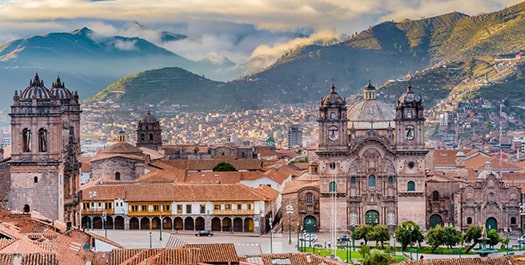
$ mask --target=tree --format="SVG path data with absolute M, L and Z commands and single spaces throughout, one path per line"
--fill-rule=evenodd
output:
M 439 224 L 434 227 L 429 229 L 426 235 L 426 243 L 432 247 L 432 252 L 436 249 L 441 245 L 443 244 L 443 231 L 442 227 Z
M 388 254 L 378 250 L 374 249 L 369 255 L 364 256 L 363 263 L 363 265 L 386 265 L 395 263 L 396 261 L 392 256 Z
M 473 243 L 470 247 L 466 249 L 465 253 L 468 253 L 478 242 L 479 244 L 479 239 L 481 238 L 482 234 L 482 226 L 478 225 L 470 225 L 467 229 L 465 233 L 464 241 L 467 243 L 473 242 Z
M 488 240 L 487 242 L 490 247 L 494 247 L 496 245 L 501 242 L 501 239 L 496 229 L 492 229 L 488 231 L 487 236 Z
M 360 239 L 365 241 L 365 245 L 367 245 L 367 244 L 370 239 L 371 233 L 370 233 L 373 229 L 372 225 L 364 224 L 356 228 L 355 229 L 354 234 L 354 238 L 360 240 Z
M 216 171 L 237 171 L 237 169 L 232 165 L 226 162 L 221 162 L 217 164 L 213 169 L 214 173 Z
M 369 231 L 369 237 L 371 241 L 376 241 L 376 247 L 378 242 L 381 242 L 381 247 L 384 247 L 384 241 L 389 241 L 390 239 L 390 235 L 387 227 L 382 225 L 376 225 L 376 227 L 375 225 L 370 233 Z
M 461 242 L 463 238 L 461 231 L 457 230 L 455 227 L 451 226 L 445 226 L 443 229 L 443 242 L 449 249 Z
M 395 232 L 396 238 L 401 244 L 402 249 L 406 251 L 406 247 L 410 244 L 411 240 L 413 245 L 416 241 L 419 245 L 424 239 L 424 237 L 419 226 L 415 222 L 408 220 L 410 221 L 405 221 L 401 223 L 401 225 L 397 228 Z

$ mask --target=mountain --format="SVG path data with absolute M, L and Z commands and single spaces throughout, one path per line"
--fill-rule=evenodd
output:
M 231 62 L 226 59 L 221 61 L 192 61 L 169 51 L 141 38 L 116 36 L 101 37 L 87 27 L 67 33 L 51 33 L 39 36 L 33 36 L 4 43 L 0 47 L 0 86 L 3 91 L 11 93 L 15 90 L 22 90 L 27 86 L 25 81 L 38 72 L 48 86 L 58 75 L 66 82 L 66 86 L 73 90 L 78 90 L 80 97 L 84 99 L 94 95 L 105 87 L 127 75 L 161 67 L 180 67 L 214 78 L 219 78 L 223 75 L 239 76 L 238 70 L 233 69 Z M 162 31 L 161 38 L 165 41 L 171 41 L 183 39 L 187 36 Z M 7 107 L 11 102 L 10 97 L 1 97 L 0 104 Z M 231 68 L 234 70 L 220 72 L 216 69 Z

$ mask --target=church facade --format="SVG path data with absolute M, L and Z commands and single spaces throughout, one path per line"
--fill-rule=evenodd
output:
M 425 214 L 426 205 L 425 196 L 425 176 L 427 151 L 424 141 L 424 130 L 423 103 L 421 98 L 413 93 L 409 85 L 404 94 L 400 96 L 396 103 L 395 109 L 376 99 L 376 89 L 369 83 L 363 90 L 363 100 L 348 108 L 345 99 L 339 96 L 332 85 L 328 94 L 321 100 L 318 118 L 319 127 L 318 170 L 320 182 L 320 211 L 315 230 L 324 231 L 348 231 L 352 228 L 364 224 L 388 226 L 391 230 L 405 220 L 412 220 L 422 227 L 426 225 Z
M 58 77 L 49 90 L 37 74 L 30 82 L 28 87 L 19 92 L 15 91 L 10 113 L 12 142 L 11 158 L 6 162 L 9 168 L 10 188 L 8 195 L 8 208 L 22 212 L 37 211 L 51 219 L 66 222 L 70 225 L 78 225 L 80 214 L 78 210 L 78 201 L 80 165 L 78 158 L 80 151 L 80 107 L 79 98 L 76 92 L 72 93 Z

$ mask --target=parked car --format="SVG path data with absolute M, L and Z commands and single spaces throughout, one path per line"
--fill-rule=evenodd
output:
M 523 235 L 521 235 L 518 239 L 518 243 L 521 244 L 525 244 L 525 234 Z
M 209 230 L 203 230 L 199 231 L 195 234 L 197 237 L 204 236 L 209 236 L 207 237 L 213 236 L 213 233 Z
M 318 236 L 315 234 L 307 234 L 303 235 L 300 239 L 302 241 L 310 241 L 314 242 L 318 240 Z
M 350 237 L 349 239 L 348 235 L 344 235 L 342 236 L 341 236 L 337 238 L 337 242 L 346 242 L 350 241 Z

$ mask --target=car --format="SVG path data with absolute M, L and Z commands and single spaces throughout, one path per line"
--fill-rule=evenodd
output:
M 344 235 L 342 236 L 341 236 L 337 238 L 337 242 L 346 242 L 350 241 L 350 237 L 349 239 L 348 235 Z
M 318 240 L 318 236 L 315 234 L 307 234 L 303 235 L 300 239 L 302 241 L 310 241 L 314 242 Z
M 518 243 L 521 244 L 525 244 L 525 234 L 523 235 L 521 235 L 518 239 Z
M 195 234 L 197 237 L 204 236 L 209 236 L 207 237 L 213 236 L 213 232 L 209 230 L 203 230 L 199 231 Z

